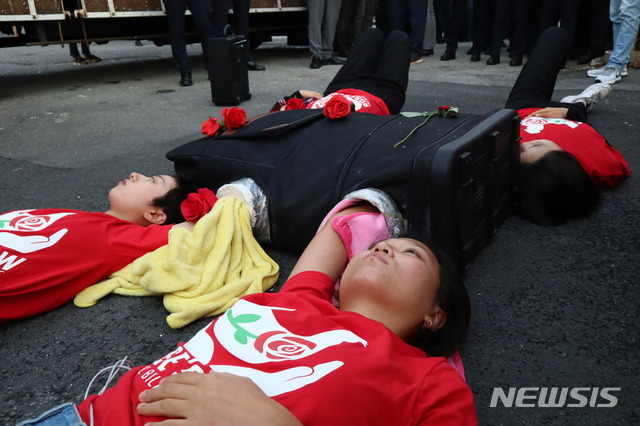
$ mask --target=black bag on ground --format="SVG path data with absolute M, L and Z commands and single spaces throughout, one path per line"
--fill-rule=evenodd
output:
M 207 45 L 209 61 L 209 76 L 212 98 L 212 102 L 219 106 L 230 105 L 239 105 L 242 101 L 250 99 L 247 64 L 248 43 L 245 37 L 241 35 L 231 35 L 226 37 L 214 38 L 208 40 Z
M 455 118 L 433 117 L 423 126 L 424 117 L 384 116 L 354 112 L 345 118 L 332 120 L 323 116 L 322 110 L 298 110 L 278 112 L 258 118 L 234 134 L 189 142 L 167 153 L 167 158 L 175 163 L 175 172 L 199 187 L 208 187 L 215 191 L 222 185 L 249 176 L 264 190 L 268 201 L 271 246 L 300 253 L 312 238 L 325 214 L 347 194 L 358 189 L 370 187 L 381 189 L 392 197 L 409 223 L 409 232 L 423 239 L 430 240 L 449 252 L 460 267 L 468 264 L 514 209 L 519 165 L 519 119 L 515 111 L 503 109 L 484 115 L 459 115 Z M 403 144 L 393 146 L 419 127 Z

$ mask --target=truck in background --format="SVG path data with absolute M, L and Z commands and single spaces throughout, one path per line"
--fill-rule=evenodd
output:
M 0 47 L 58 44 L 88 42 L 105 43 L 112 40 L 150 40 L 157 45 L 169 44 L 166 15 L 163 0 L 0 0 Z M 275 36 L 287 36 L 288 45 L 307 45 L 307 25 L 308 21 L 306 0 L 252 0 L 250 12 L 250 41 L 253 48 Z M 187 42 L 199 42 L 195 27 L 187 9 L 186 18 Z M 230 20 L 234 16 L 230 11 Z

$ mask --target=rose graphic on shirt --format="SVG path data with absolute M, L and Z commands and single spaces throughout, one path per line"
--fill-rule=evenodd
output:
M 59 229 L 55 233 L 47 235 L 44 231 L 53 223 L 61 218 L 75 213 L 55 213 L 47 215 L 33 215 L 29 213 L 32 210 L 22 210 L 7 213 L 0 215 L 0 246 L 2 246 L 23 254 L 30 253 L 50 247 L 54 245 L 67 233 L 68 229 Z M 8 231 L 25 232 L 29 234 L 15 234 Z
M 254 348 L 270 359 L 279 360 L 303 357 L 305 353 L 312 351 L 318 346 L 311 341 L 301 337 L 289 334 L 283 331 L 274 331 L 261 334 L 254 342 Z
M 38 230 L 46 226 L 50 222 L 51 218 L 45 215 L 39 216 L 32 216 L 27 215 L 15 217 L 10 223 L 10 226 L 20 231 L 29 231 Z
M 521 127 L 526 133 L 533 134 L 537 134 L 541 133 L 545 125 L 551 124 L 566 125 L 573 129 L 574 128 L 578 127 L 579 123 L 573 121 L 557 118 L 530 117 L 524 119 L 521 123 Z

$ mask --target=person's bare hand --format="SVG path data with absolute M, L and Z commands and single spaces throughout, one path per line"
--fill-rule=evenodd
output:
M 285 407 L 270 398 L 256 385 L 250 379 L 225 373 L 210 373 L 206 374 L 190 372 L 185 372 L 165 378 L 158 387 L 142 392 L 139 397 L 141 403 L 136 407 L 139 415 L 168 417 L 165 421 L 154 423 L 147 423 L 147 426 L 200 426 L 211 425 L 222 426 L 255 424 L 266 425 L 302 425 Z
M 303 99 L 307 98 L 311 98 L 320 99 L 323 97 L 321 93 L 316 92 L 308 90 L 299 90 L 299 92 Z
M 536 111 L 530 114 L 526 118 L 532 117 L 555 118 L 566 118 L 568 112 L 568 108 L 560 107 L 548 107 Z

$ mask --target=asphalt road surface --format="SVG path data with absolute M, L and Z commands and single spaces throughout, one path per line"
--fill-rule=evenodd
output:
M 615 84 L 612 94 L 592 110 L 591 123 L 626 156 L 634 174 L 615 190 L 604 191 L 601 205 L 594 216 L 559 227 L 539 227 L 516 217 L 510 217 L 465 273 L 473 310 L 470 332 L 462 352 L 468 382 L 474 394 L 481 425 L 613 425 L 640 424 L 638 278 L 640 189 L 636 175 L 640 169 L 640 70 L 630 69 L 628 77 Z M 73 67 L 67 49 L 59 46 L 0 49 L 0 208 L 2 212 L 22 208 L 71 208 L 105 212 L 107 191 L 132 171 L 153 174 L 172 172 L 172 165 L 164 156 L 167 151 L 183 143 L 200 137 L 200 124 L 210 116 L 219 116 L 221 108 L 211 103 L 210 87 L 197 44 L 189 46 L 195 74 L 193 87 L 178 87 L 179 74 L 172 67 L 170 48 L 124 41 L 91 47 L 94 54 L 103 58 L 101 63 Z M 136 364 L 149 363 L 172 350 L 177 342 L 187 340 L 209 321 L 205 318 L 176 331 L 167 326 L 161 299 L 109 296 L 92 308 L 80 309 L 70 303 L 54 311 L 0 327 L 0 425 L 13 424 L 65 401 L 80 402 L 93 374 L 127 355 Z M 509 67 L 506 52 L 502 63 L 493 67 L 471 62 L 465 54 L 469 44 L 461 44 L 456 61 L 440 62 L 443 46 L 438 44 L 435 55 L 412 67 L 405 111 L 431 110 L 446 103 L 469 113 L 484 113 L 501 107 L 521 67 Z M 322 91 L 337 69 L 335 65 L 309 70 L 310 56 L 306 48 L 291 48 L 278 41 L 263 44 L 253 55 L 268 70 L 249 73 L 252 99 L 241 104 L 250 116 L 268 111 L 277 98 L 301 88 Z M 559 75 L 555 98 L 577 93 L 593 82 L 584 75 L 587 68 L 570 61 Z M 542 388 L 576 388 L 590 399 L 585 406 L 570 396 L 561 407 L 540 408 Z M 534 407 L 491 405 L 496 388 L 530 397 L 519 401 Z M 266 248 L 281 267 L 280 284 L 295 262 L 297 256 Z

